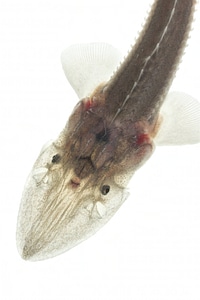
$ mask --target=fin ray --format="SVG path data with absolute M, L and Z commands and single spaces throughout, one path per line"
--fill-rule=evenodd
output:
M 158 133 L 155 138 L 155 143 L 158 145 L 182 145 L 200 143 L 200 104 L 197 100 L 190 96 L 184 93 L 178 92 L 170 92 L 167 96 L 160 113 L 162 118 L 163 119 Z
M 117 49 L 110 45 L 105 43 L 93 43 L 89 44 L 76 44 L 69 47 L 61 53 L 61 60 L 62 64 L 66 77 L 80 99 L 84 97 L 89 96 L 93 91 L 100 83 L 108 81 L 119 63 L 122 57 L 120 53 Z

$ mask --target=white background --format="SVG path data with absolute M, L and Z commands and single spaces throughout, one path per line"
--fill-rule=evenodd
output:
M 40 300 L 85 299 L 89 300 L 106 299 L 148 299 L 182 299 L 200 299 L 200 176 L 199 172 L 200 162 L 200 146 L 165 147 L 157 148 L 156 153 L 134 177 L 130 185 L 130 197 L 112 220 L 93 237 L 66 253 L 50 260 L 34 263 L 23 261 L 18 254 L 15 243 L 16 220 L 24 183 L 42 145 L 51 138 L 55 138 L 62 129 L 72 109 L 77 101 L 77 97 L 66 80 L 60 64 L 60 52 L 66 47 L 74 43 L 100 41 L 109 42 L 126 54 L 143 21 L 149 6 L 149 0 L 134 1 L 126 0 L 121 1 L 103 0 L 97 2 L 90 0 L 52 0 L 17 1 L 1 0 L 0 5 L 0 118 L 1 152 L 0 177 L 1 189 L 0 214 L 0 300 Z M 200 12 L 198 9 L 191 39 L 172 89 L 184 91 L 200 100 L 199 72 L 200 62 L 199 58 L 200 48 Z

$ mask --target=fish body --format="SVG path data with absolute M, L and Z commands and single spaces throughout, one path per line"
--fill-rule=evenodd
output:
M 64 129 L 56 140 L 42 150 L 28 178 L 23 195 L 18 219 L 17 234 L 17 241 L 19 252 L 24 259 L 33 260 L 41 260 L 55 256 L 73 247 L 93 234 L 100 228 L 112 217 L 128 196 L 126 187 L 134 172 L 145 163 L 153 153 L 156 143 L 164 144 L 162 137 L 162 131 L 170 143 L 184 144 L 188 140 L 182 139 L 181 125 L 177 130 L 178 139 L 171 136 L 168 123 L 165 123 L 161 113 L 163 104 L 183 53 L 190 29 L 195 5 L 195 0 L 156 0 L 153 5 L 145 26 L 133 48 L 113 76 L 107 80 L 102 76 L 93 76 L 95 71 L 100 73 L 104 72 L 104 65 L 91 72 L 91 85 L 88 86 L 84 76 L 79 77 L 70 70 L 71 54 L 75 52 L 73 47 L 62 55 L 64 69 L 68 79 L 75 88 L 81 99 L 74 109 Z M 191 128 L 192 132 L 188 138 L 189 143 L 195 143 L 200 141 L 200 132 L 199 128 L 200 114 L 199 104 L 190 98 L 191 110 L 196 112 L 196 118 L 190 117 Z M 170 104 L 176 111 L 180 111 L 175 100 Z M 112 54 L 113 61 L 110 65 L 115 65 L 117 60 Z

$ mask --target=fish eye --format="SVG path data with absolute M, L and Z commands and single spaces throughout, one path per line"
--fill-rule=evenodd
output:
M 55 163 L 59 163 L 61 159 L 61 156 L 58 154 L 57 154 L 52 157 L 52 161 L 50 162 Z
M 104 185 L 101 187 L 101 191 L 102 195 L 107 195 L 108 194 L 110 190 L 110 186 L 108 185 Z

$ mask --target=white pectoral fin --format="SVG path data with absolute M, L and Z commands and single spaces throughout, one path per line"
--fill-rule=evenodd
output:
M 184 93 L 178 92 L 172 92 L 168 94 L 160 112 L 162 121 L 161 122 L 160 128 L 154 140 L 157 145 L 177 145 L 194 144 L 200 142 L 200 104 L 197 100 L 190 96 Z
M 93 43 L 91 44 L 82 44 L 72 45 L 62 52 L 61 56 L 61 60 L 62 64 L 66 77 L 80 99 L 84 97 L 89 96 L 93 91 L 100 83 L 108 81 L 113 73 L 120 62 L 122 57 L 119 51 L 115 48 L 108 44 L 102 43 Z

